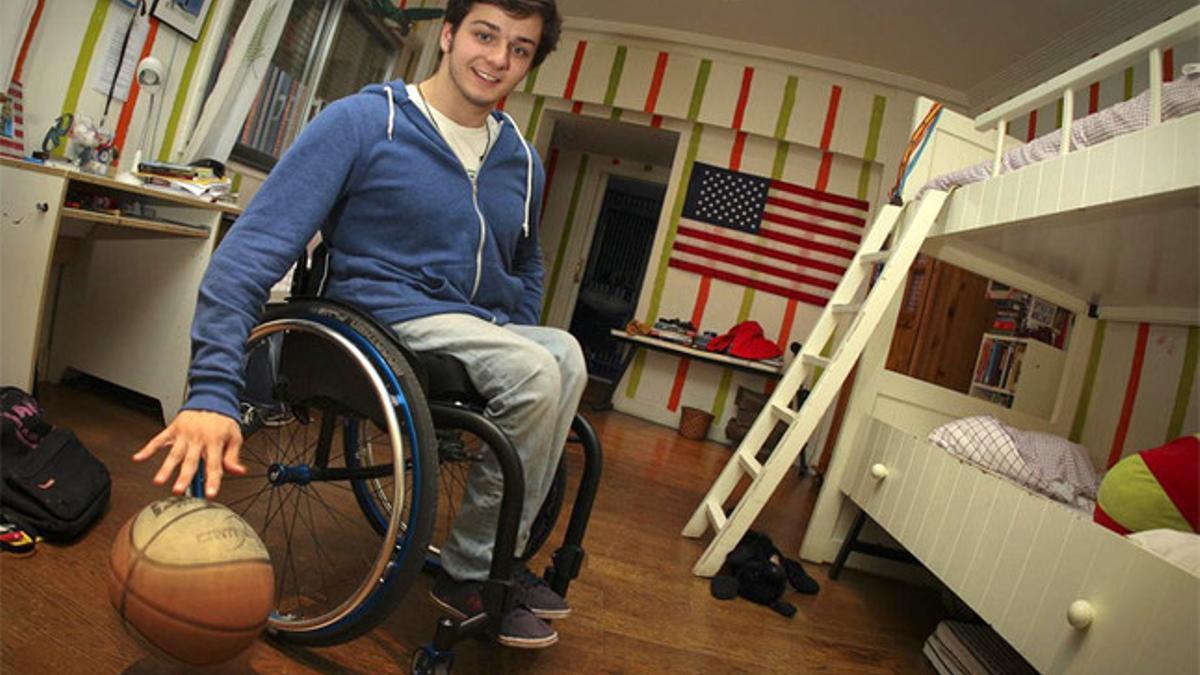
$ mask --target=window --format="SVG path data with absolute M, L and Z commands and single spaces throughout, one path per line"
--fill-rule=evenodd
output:
M 367 10 L 363 0 L 294 0 L 280 39 L 231 155 L 231 160 L 268 172 L 307 122 L 329 102 L 353 93 L 370 83 L 388 79 L 399 54 L 405 48 L 401 38 Z M 229 26 L 237 26 L 251 0 L 235 0 Z M 232 39 L 227 30 L 225 40 Z

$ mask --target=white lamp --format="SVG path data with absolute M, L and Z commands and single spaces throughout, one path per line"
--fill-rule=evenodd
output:
M 153 125 L 153 116 L 156 94 L 162 87 L 167 77 L 162 63 L 156 57 L 148 56 L 139 62 L 136 71 L 136 76 L 140 88 L 150 95 L 150 102 L 142 135 L 132 163 L 116 177 L 117 180 L 134 184 L 140 184 L 139 180 L 133 173 L 140 163 L 142 151 L 148 133 Z

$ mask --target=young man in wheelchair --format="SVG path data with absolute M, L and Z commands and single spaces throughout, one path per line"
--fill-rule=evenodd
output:
M 476 389 L 488 400 L 487 415 L 510 437 L 523 463 L 526 491 L 516 551 L 523 550 L 531 522 L 550 487 L 587 376 L 579 344 L 565 331 L 536 325 L 542 298 L 543 265 L 538 237 L 538 218 L 545 178 L 541 163 L 509 116 L 492 108 L 556 47 L 562 23 L 553 0 L 450 0 L 440 38 L 442 57 L 434 76 L 418 84 L 373 85 L 329 105 L 305 130 L 281 160 L 215 254 L 201 286 L 194 325 L 188 401 L 171 424 L 133 456 L 140 462 L 169 447 L 155 481 L 183 494 L 203 457 L 208 497 L 217 495 L 222 473 L 241 474 L 238 402 L 245 342 L 271 289 L 320 229 L 330 253 L 325 296 L 361 307 L 391 327 L 414 352 L 447 353 L 463 362 Z M 441 552 L 443 570 L 432 593 L 436 602 L 462 619 L 480 612 L 479 585 L 488 575 L 500 497 L 500 472 L 493 460 L 476 466 L 453 530 Z M 545 647 L 557 640 L 557 634 L 542 618 L 563 618 L 570 612 L 566 602 L 521 564 L 516 575 L 525 601 L 503 618 L 499 642 L 517 647 Z

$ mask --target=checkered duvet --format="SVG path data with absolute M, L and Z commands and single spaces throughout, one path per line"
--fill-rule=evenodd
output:
M 1071 146 L 1072 150 L 1097 144 L 1123 134 L 1145 128 L 1149 122 L 1149 90 L 1138 96 L 1087 116 L 1074 122 L 1071 132 Z M 1171 119 L 1200 111 L 1200 73 L 1189 66 L 1185 75 L 1174 82 L 1164 83 L 1162 98 L 1163 119 Z M 1061 130 L 1056 130 L 1026 144 L 1008 151 L 1002 155 L 1002 174 L 1060 155 Z M 991 177 L 993 160 L 983 162 L 939 176 L 923 186 L 917 194 L 917 200 L 929 189 L 948 191 L 954 187 L 985 180 Z
M 964 460 L 1015 482 L 1031 490 L 1090 513 L 1094 510 L 1099 478 L 1085 448 L 1055 435 L 1040 432 L 1020 430 L 1003 424 L 990 415 L 958 419 L 936 428 L 929 435 L 930 441 Z

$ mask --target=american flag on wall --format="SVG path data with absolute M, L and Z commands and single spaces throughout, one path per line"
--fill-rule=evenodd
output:
M 867 202 L 790 183 L 695 162 L 669 261 L 671 267 L 821 306 L 825 306 L 861 242 L 869 207 Z

